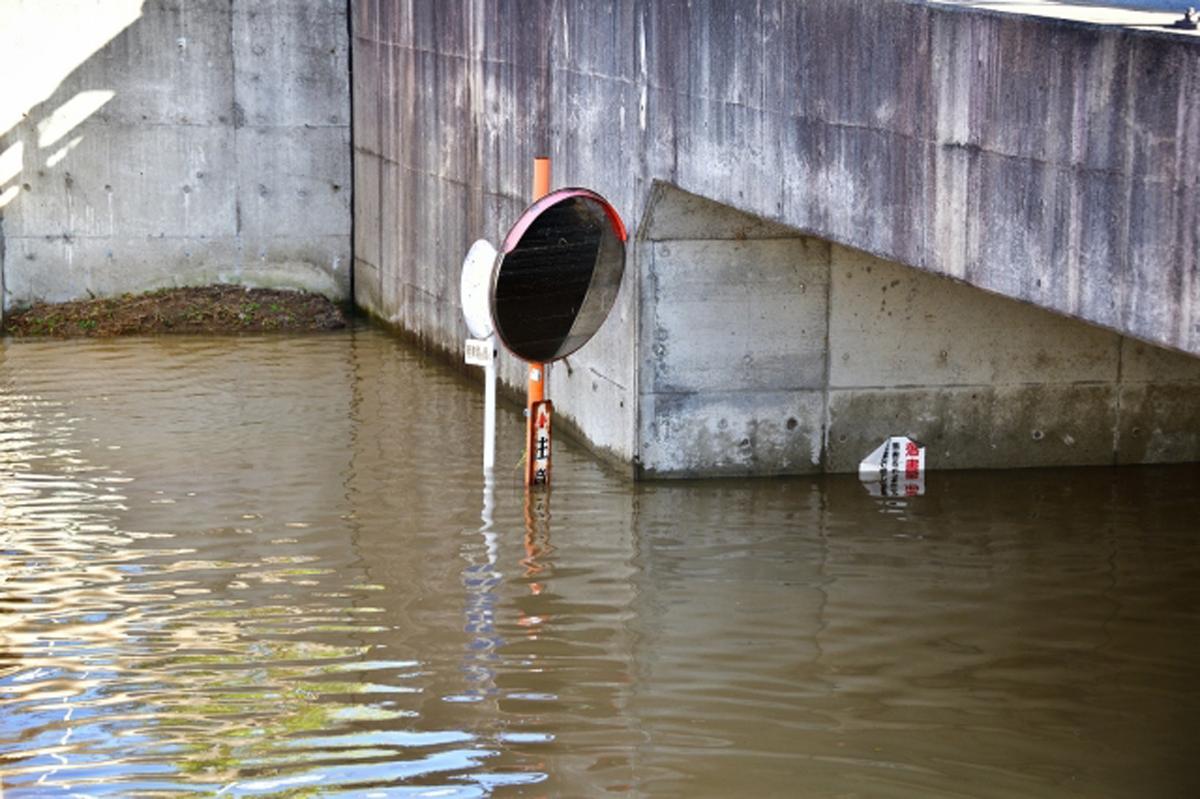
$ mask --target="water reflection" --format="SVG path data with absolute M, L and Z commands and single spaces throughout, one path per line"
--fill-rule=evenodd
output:
M 483 507 L 477 539 L 463 545 L 462 556 L 467 565 L 463 569 L 462 580 L 466 598 L 464 631 L 469 636 L 465 650 L 462 669 L 469 688 L 463 693 L 444 697 L 449 702 L 478 702 L 497 695 L 495 683 L 495 667 L 498 660 L 498 652 L 506 642 L 497 633 L 497 590 L 504 577 L 499 565 L 499 544 L 498 533 L 494 526 L 495 500 L 495 475 L 489 468 L 483 475 Z
M 224 795 L 585 795 L 1140 796 L 1195 795 L 1195 663 L 1200 653 L 1199 469 L 1185 468 L 929 475 L 925 497 L 871 498 L 855 478 L 632 485 L 611 476 L 565 439 L 558 447 L 555 494 L 527 494 L 505 469 L 488 481 L 478 470 L 479 402 L 476 387 L 374 330 L 320 337 L 3 344 L 0 354 L 0 774 L 5 797 L 66 794 L 129 796 L 188 791 Z M 524 420 L 513 408 L 500 414 L 498 463 L 517 462 Z M 433 453 L 444 472 L 427 474 Z

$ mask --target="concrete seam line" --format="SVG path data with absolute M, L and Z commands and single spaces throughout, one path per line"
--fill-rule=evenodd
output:
M 834 247 L 826 247 L 827 256 L 826 265 L 828 270 L 825 285 L 825 320 L 822 392 L 823 414 L 821 437 L 821 449 L 819 454 L 820 468 L 821 472 L 827 472 L 829 467 L 829 444 L 831 432 L 831 397 L 832 355 L 831 351 L 832 333 L 832 307 L 834 300 Z
M 240 127 L 245 123 L 244 115 L 238 102 L 237 87 L 238 83 L 237 64 L 237 52 L 235 8 L 236 0 L 230 0 L 229 31 L 231 94 L 231 124 L 233 140 L 233 161 L 234 165 L 233 186 L 235 209 L 234 245 L 235 257 L 235 272 L 240 277 L 245 255 L 242 250 L 241 170 L 238 160 L 239 149 L 238 144 Z
M 346 33 L 347 37 L 346 60 L 347 90 L 347 118 L 348 144 L 350 152 L 349 186 L 350 198 L 350 219 L 349 240 L 350 246 L 348 270 L 348 289 L 350 305 L 357 307 L 356 294 L 356 237 L 355 233 L 356 219 L 355 207 L 356 203 L 356 193 L 354 159 L 355 161 L 354 96 L 354 21 L 353 0 L 346 0 Z
M 1127 338 L 1123 336 L 1117 336 L 1117 371 L 1115 383 L 1114 402 L 1113 447 L 1112 461 L 1113 465 L 1119 464 L 1120 459 L 1121 439 L 1120 441 L 1122 414 L 1121 399 L 1124 387 L 1123 359 Z

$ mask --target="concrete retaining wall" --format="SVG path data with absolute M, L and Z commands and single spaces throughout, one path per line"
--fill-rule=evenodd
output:
M 655 362 L 647 320 L 657 259 L 668 255 L 644 233 L 657 185 L 668 185 L 811 239 L 795 267 L 813 282 L 848 248 L 1112 330 L 1105 347 L 1124 335 L 1200 356 L 1200 204 L 1200 39 L 1193 35 L 1061 21 L 896 0 L 803 3 L 796 0 L 596 3 L 574 0 L 503 4 L 488 0 L 353 0 L 356 211 L 356 298 L 359 304 L 457 358 L 465 335 L 457 288 L 461 258 L 477 236 L 497 242 L 528 201 L 533 155 L 550 155 L 555 163 L 554 185 L 586 185 L 607 196 L 622 213 L 637 244 L 617 311 L 597 339 L 552 371 L 549 388 L 563 420 L 573 421 L 595 445 L 624 461 L 639 463 L 660 403 L 674 402 L 681 422 L 694 425 L 699 359 L 741 353 L 767 362 L 761 371 L 736 366 L 736 358 L 709 369 L 715 381 L 755 375 L 755 409 L 803 440 L 782 440 L 754 456 L 713 455 L 746 471 L 784 471 L 845 466 L 858 441 L 813 442 L 817 431 L 835 431 L 830 408 L 862 408 L 869 388 L 899 389 L 895 383 L 838 385 L 833 372 L 816 382 L 816 352 L 740 351 L 740 339 L 730 335 L 693 363 Z M 825 334 L 812 296 L 767 290 L 776 277 L 744 268 L 748 262 L 787 263 L 778 245 L 764 241 L 734 251 L 734 266 L 724 265 L 706 244 L 689 244 L 688 258 L 705 269 L 740 271 L 763 304 L 758 339 Z M 990 423 L 1024 399 L 994 394 L 994 406 L 945 430 Z M 1111 462 L 1118 449 L 1110 440 L 1105 456 L 1046 455 L 1040 462 Z M 713 433 L 736 451 L 774 438 Z M 687 324 L 688 311 L 658 306 L 665 328 Z M 982 450 L 961 465 L 1021 464 Z M 521 365 L 505 360 L 501 378 L 519 387 Z M 1066 382 L 1117 387 L 1121 380 L 1092 376 Z M 992 391 L 1026 378 L 997 372 Z M 1176 439 L 1154 451 L 1196 452 Z M 985 385 L 983 376 L 963 374 L 959 387 Z M 735 288 L 712 301 L 735 307 Z M 1088 349 L 1066 342 L 1061 357 Z
M 889 435 L 907 434 L 926 444 L 932 469 L 1200 461 L 1200 361 L 950 280 L 808 237 L 665 186 L 659 188 L 643 228 L 638 453 L 641 474 L 660 477 L 856 471 L 859 460 Z
M 473 236 L 496 236 L 528 197 L 528 161 L 538 153 L 556 157 L 558 183 L 594 185 L 637 222 L 656 179 L 811 234 L 1017 298 L 1160 344 L 1200 355 L 1196 231 L 1200 226 L 1200 37 L 892 0 L 811 2 L 768 0 L 752 7 L 740 2 L 527 2 L 512 6 L 484 0 L 354 0 L 358 166 L 375 193 L 361 209 L 389 219 L 386 232 L 368 226 L 361 241 L 365 302 L 437 338 L 458 339 L 449 312 L 428 323 L 419 308 L 454 304 L 453 284 L 416 272 L 453 257 Z M 427 299 L 404 293 L 404 286 L 420 286 Z
M 351 177 L 349 121 L 348 32 L 345 3 L 339 0 L 183 2 L 179 0 L 9 0 L 0 9 L 0 64 L 6 88 L 0 98 L 0 258 L 5 306 L 210 282 L 304 288 L 340 298 L 349 292 Z

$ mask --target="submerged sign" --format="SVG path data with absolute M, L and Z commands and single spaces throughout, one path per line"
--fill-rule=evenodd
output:
M 863 459 L 859 466 L 859 477 L 868 487 L 870 493 L 880 496 L 918 496 L 924 494 L 925 448 L 917 442 L 905 436 L 892 436 Z

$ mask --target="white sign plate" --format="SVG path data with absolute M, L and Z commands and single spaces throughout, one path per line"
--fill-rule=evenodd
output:
M 529 456 L 532 460 L 532 473 L 531 485 L 548 485 L 551 459 L 551 435 L 550 430 L 552 409 L 553 405 L 549 401 L 535 402 L 532 429 L 532 443 Z
M 465 362 L 470 365 L 485 367 L 491 363 L 493 355 L 493 351 L 489 342 L 485 340 L 469 339 L 465 339 Z
M 859 468 L 860 480 L 879 480 L 897 473 L 907 479 L 915 479 L 923 475 L 925 468 L 925 447 L 905 436 L 892 436 L 887 439 L 861 462 Z
M 861 462 L 859 468 L 859 478 L 867 484 L 871 495 L 887 497 L 924 495 L 925 490 L 924 476 L 925 470 L 925 447 L 906 436 L 892 436 L 887 439 Z

